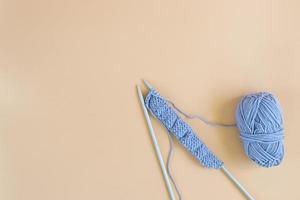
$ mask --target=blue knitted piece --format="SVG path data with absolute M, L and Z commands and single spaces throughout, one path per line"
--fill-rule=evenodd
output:
M 160 94 L 155 90 L 151 89 L 147 96 L 145 100 L 145 104 L 147 108 L 167 129 L 171 133 L 173 133 L 183 146 L 191 152 L 193 156 L 195 156 L 205 167 L 210 168 L 220 169 L 223 165 L 223 161 L 217 158 L 212 151 L 208 149 L 208 148 L 187 123 L 183 120 Z

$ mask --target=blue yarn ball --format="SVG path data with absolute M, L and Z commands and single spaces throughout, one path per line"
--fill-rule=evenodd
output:
M 236 111 L 236 115 L 237 125 L 240 131 L 240 136 L 243 142 L 244 149 L 248 157 L 255 162 L 261 166 L 266 167 L 270 167 L 279 165 L 282 161 L 284 156 L 284 137 L 283 116 L 281 108 L 279 102 L 275 96 L 269 93 L 265 92 L 261 92 L 248 95 L 243 98 L 239 104 Z

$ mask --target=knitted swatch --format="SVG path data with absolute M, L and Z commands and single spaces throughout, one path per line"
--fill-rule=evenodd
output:
M 217 158 L 215 154 L 210 150 L 208 148 L 192 129 L 176 112 L 160 94 L 155 90 L 151 89 L 148 94 L 145 100 L 145 104 L 147 108 L 152 114 L 155 117 L 165 126 L 170 133 L 174 134 L 183 146 L 191 152 L 193 156 L 197 158 L 205 167 L 210 168 L 220 169 L 223 165 L 223 161 Z

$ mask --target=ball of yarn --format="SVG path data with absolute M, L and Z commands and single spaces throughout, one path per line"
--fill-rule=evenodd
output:
M 261 92 L 248 95 L 243 98 L 239 104 L 236 111 L 236 115 L 237 125 L 240 131 L 240 136 L 243 142 L 244 149 L 248 157 L 255 162 L 261 166 L 266 167 L 270 167 L 279 165 L 282 161 L 284 156 L 284 136 L 283 117 L 281 108 L 279 103 L 276 97 L 269 93 L 265 92 Z

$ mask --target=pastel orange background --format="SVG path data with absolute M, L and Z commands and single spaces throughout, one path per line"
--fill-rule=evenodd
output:
M 254 197 L 265 200 L 300 199 L 299 185 L 300 175 L 299 121 L 300 101 L 300 1 L 294 0 L 240 1 L 236 0 L 220 1 L 189 0 L 185 1 L 157 0 L 152 1 L 140 0 L 84 1 L 72 0 L 0 0 L 0 193 L 0 200 L 65 200 L 102 199 L 155 200 L 168 199 L 167 192 L 138 99 L 135 86 L 144 78 L 150 81 L 160 92 L 186 111 L 201 114 L 211 120 L 227 123 L 235 121 L 234 115 L 236 106 L 242 96 L 253 91 L 270 91 L 278 96 L 285 114 L 286 142 L 286 153 L 284 162 L 278 167 L 267 169 L 259 167 L 249 160 L 245 155 L 236 129 L 212 128 L 198 121 L 190 121 L 191 125 L 212 150 L 222 159 L 233 174 L 238 178 Z M 176 179 L 185 200 L 208 199 L 245 199 L 220 171 L 205 169 L 177 143 L 172 167 Z M 152 120 L 164 155 L 168 152 L 168 141 L 166 132 L 156 120 Z

